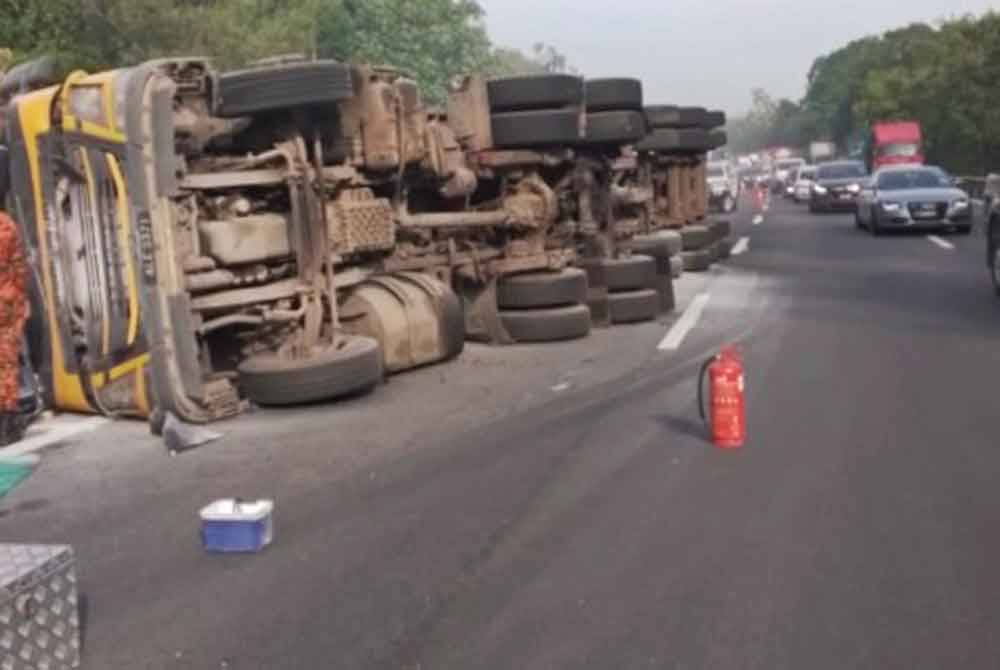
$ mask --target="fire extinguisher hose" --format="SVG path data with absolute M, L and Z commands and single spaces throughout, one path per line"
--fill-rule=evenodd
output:
M 714 356 L 707 359 L 702 365 L 699 372 L 698 379 L 697 398 L 700 417 L 707 427 L 708 425 L 708 418 L 704 402 L 704 385 L 705 377 L 715 357 Z

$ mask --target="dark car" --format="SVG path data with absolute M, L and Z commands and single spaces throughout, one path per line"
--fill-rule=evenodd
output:
M 857 206 L 857 198 L 867 177 L 867 172 L 863 163 L 859 161 L 840 161 L 821 164 L 817 168 L 809 207 L 811 212 L 839 211 L 855 211 Z
M 967 194 L 954 186 L 954 180 L 939 167 L 914 165 L 885 167 L 878 170 L 864 189 L 859 199 L 856 220 L 858 227 L 866 227 L 874 234 L 894 229 L 937 230 L 953 230 L 968 235 L 972 226 L 972 205 Z

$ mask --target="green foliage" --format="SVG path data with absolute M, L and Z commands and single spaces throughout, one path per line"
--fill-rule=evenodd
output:
M 235 68 L 257 59 L 280 54 L 299 53 L 399 67 L 418 79 L 428 100 L 443 101 L 448 80 L 458 73 L 481 72 L 493 75 L 520 74 L 568 70 L 565 57 L 549 45 L 537 45 L 532 55 L 491 45 L 485 28 L 483 10 L 475 0 L 0 0 L 0 46 L 12 49 L 17 62 L 42 55 L 55 55 L 66 70 L 83 69 L 92 71 L 135 64 L 147 59 L 172 55 L 201 55 L 213 57 L 222 68 Z

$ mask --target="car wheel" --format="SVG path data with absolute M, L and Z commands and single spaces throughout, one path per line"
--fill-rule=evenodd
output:
M 523 309 L 544 308 L 578 304 L 586 301 L 588 284 L 586 273 L 578 268 L 568 268 L 560 272 L 535 272 L 504 277 L 499 283 L 497 290 L 497 301 L 500 309 Z
M 217 90 L 216 115 L 226 119 L 282 109 L 322 104 L 335 104 L 353 97 L 353 89 L 350 68 L 342 63 L 327 60 L 248 69 L 225 73 L 219 76 Z
M 244 394 L 251 400 L 261 405 L 281 406 L 307 403 L 358 394 L 372 390 L 383 378 L 383 358 L 378 342 L 372 338 L 359 336 L 341 338 L 340 346 L 330 346 L 302 359 L 285 359 L 273 354 L 258 354 L 247 359 L 238 366 L 239 384 Z
M 609 294 L 609 308 L 611 322 L 615 324 L 634 323 L 655 319 L 661 310 L 660 294 L 656 290 L 648 289 L 622 292 L 614 292 Z
M 538 109 L 551 109 L 582 104 L 584 93 L 583 79 L 577 76 L 562 74 L 545 74 L 497 78 L 487 82 L 488 95 L 491 111 L 502 112 Z
M 964 224 L 956 227 L 956 233 L 960 235 L 969 235 L 972 230 L 971 224 Z
M 592 326 L 590 309 L 585 305 L 572 305 L 574 306 L 545 309 L 521 310 L 504 310 L 499 312 L 504 327 L 514 340 L 521 343 L 562 341 L 580 338 L 589 334 Z
M 617 110 L 642 110 L 643 92 L 641 80 L 629 78 L 606 78 L 585 80 L 584 89 L 585 104 L 588 112 L 597 112 Z
M 554 110 L 507 112 L 492 115 L 492 133 L 495 146 L 499 148 L 510 148 L 574 144 L 579 143 L 583 138 L 580 126 L 580 113 L 570 108 L 565 110 Z
M 855 225 L 856 229 L 863 229 L 864 226 L 860 215 L 860 211 L 855 211 L 854 217 Z
M 880 236 L 883 231 L 879 221 L 879 215 L 873 211 L 869 220 L 869 230 L 873 236 Z

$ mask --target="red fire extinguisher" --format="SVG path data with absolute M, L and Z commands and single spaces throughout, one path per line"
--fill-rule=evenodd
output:
M 739 353 L 734 346 L 727 346 L 703 364 L 699 374 L 698 387 L 698 401 L 701 417 L 708 427 L 714 444 L 719 448 L 732 449 L 743 447 L 746 437 L 745 403 L 744 398 L 745 383 L 743 363 Z M 704 384 L 706 373 L 709 380 L 708 416 L 706 416 L 704 397 Z

